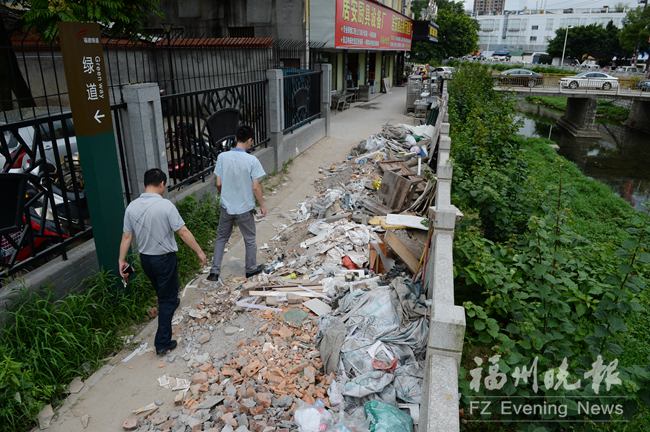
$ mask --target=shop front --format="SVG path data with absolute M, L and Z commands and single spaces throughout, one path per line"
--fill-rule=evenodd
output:
M 324 47 L 314 54 L 319 61 L 325 61 L 332 64 L 332 86 L 339 92 L 345 91 L 356 94 L 358 100 L 368 100 L 400 81 L 401 74 L 398 70 L 403 61 L 404 52 L 409 51 L 411 46 L 413 24 L 411 19 L 379 3 L 368 0 L 342 0 L 317 2 L 312 0 L 310 18 L 310 40 L 324 43 Z

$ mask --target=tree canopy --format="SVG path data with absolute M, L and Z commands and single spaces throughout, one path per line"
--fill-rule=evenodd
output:
M 415 43 L 412 52 L 412 57 L 415 62 L 427 62 L 438 61 L 450 57 L 460 57 L 473 51 L 477 48 L 479 26 L 476 20 L 465 14 L 463 3 L 450 0 L 441 0 L 437 2 L 438 6 L 438 16 L 435 22 L 439 25 L 438 36 L 438 43 L 422 42 Z
M 624 25 L 619 35 L 620 43 L 627 51 L 632 52 L 638 47 L 641 51 L 647 51 L 650 45 L 648 41 L 650 37 L 650 8 L 646 7 L 647 8 L 638 7 L 638 8 L 631 10 L 624 19 Z
M 81 21 L 96 22 L 106 29 L 118 34 L 123 33 L 137 32 L 151 15 L 160 13 L 159 5 L 160 0 L 31 0 L 20 0 L 19 4 L 27 9 L 23 18 L 26 25 L 37 29 L 48 40 L 54 38 L 57 32 L 57 23 L 61 21 Z
M 620 30 L 610 21 L 606 27 L 595 24 L 573 27 L 568 30 L 568 34 L 566 46 L 565 58 L 574 58 L 580 61 L 584 60 L 589 56 L 593 57 L 601 64 L 606 64 L 610 62 L 615 55 L 619 57 L 624 54 L 619 42 L 619 36 Z M 561 28 L 556 31 L 555 37 L 549 41 L 547 50 L 550 55 L 554 57 L 561 57 L 567 28 Z

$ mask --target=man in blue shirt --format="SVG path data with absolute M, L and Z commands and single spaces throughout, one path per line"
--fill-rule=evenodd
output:
M 257 252 L 255 222 L 255 199 L 259 205 L 262 216 L 266 216 L 267 212 L 260 182 L 265 175 L 264 169 L 256 157 L 247 153 L 253 146 L 254 132 L 250 126 L 242 125 L 236 132 L 236 145 L 232 150 L 219 154 L 216 164 L 215 171 L 217 186 L 221 196 L 221 206 L 220 217 L 214 251 L 213 265 L 207 280 L 218 282 L 225 246 L 231 235 L 234 222 L 238 226 L 243 236 L 245 245 L 245 267 L 246 277 L 250 277 L 261 272 L 264 267 L 256 264 L 256 256 Z

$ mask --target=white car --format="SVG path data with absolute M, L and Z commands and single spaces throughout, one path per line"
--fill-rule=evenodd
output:
M 439 76 L 445 79 L 451 79 L 455 70 L 453 67 L 437 67 L 432 71 L 432 76 Z
M 561 78 L 559 82 L 561 88 L 578 89 L 578 88 L 591 89 L 597 89 L 608 90 L 619 87 L 618 78 L 601 72 L 585 72 L 573 76 Z

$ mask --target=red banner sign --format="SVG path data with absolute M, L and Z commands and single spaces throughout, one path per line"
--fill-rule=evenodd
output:
M 353 48 L 374 50 L 409 51 L 411 47 L 412 35 L 412 20 L 388 8 L 376 3 L 364 0 L 336 0 L 336 17 L 335 48 Z

